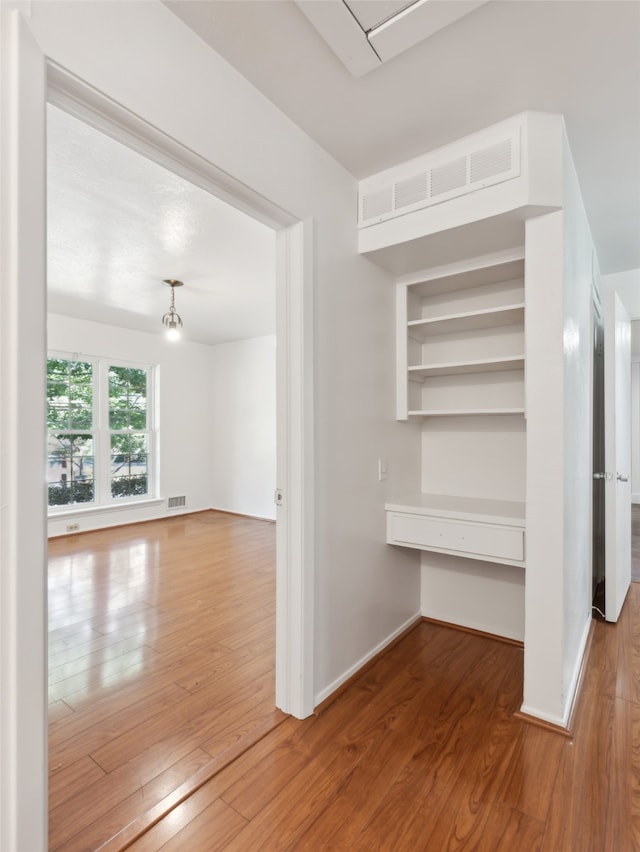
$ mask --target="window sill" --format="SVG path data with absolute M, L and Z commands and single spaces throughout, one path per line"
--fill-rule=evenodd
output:
M 147 507 L 161 504 L 165 502 L 165 498 L 150 498 L 140 500 L 130 501 L 99 505 L 82 508 L 76 508 L 51 511 L 48 512 L 48 520 L 51 521 L 60 518 L 66 519 L 104 513 L 109 513 L 139 507 Z

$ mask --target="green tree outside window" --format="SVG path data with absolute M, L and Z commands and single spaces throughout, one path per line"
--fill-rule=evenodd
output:
M 47 363 L 48 490 L 50 507 L 98 502 L 102 499 L 115 499 L 144 496 L 149 493 L 149 445 L 150 435 L 148 405 L 149 370 L 145 368 L 118 366 L 96 361 L 85 361 L 53 356 Z M 97 387 L 105 389 L 98 394 Z
M 95 499 L 93 439 L 93 430 L 93 365 L 89 362 L 60 359 L 49 359 L 47 366 L 48 479 L 49 506 L 91 502 Z
M 111 366 L 109 370 L 109 423 L 111 430 L 111 493 L 114 498 L 130 496 L 139 496 L 147 493 L 148 475 L 148 447 L 147 436 L 144 431 L 147 427 L 147 371 L 142 369 Z

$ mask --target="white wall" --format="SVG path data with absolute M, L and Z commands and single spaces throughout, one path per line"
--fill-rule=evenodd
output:
M 422 492 L 446 494 L 523 502 L 525 498 L 526 431 L 524 416 L 506 416 L 448 417 L 428 419 L 422 427 Z M 524 637 L 525 619 L 524 587 L 525 573 L 523 568 L 427 552 L 421 555 L 421 610 L 423 615 L 521 641 Z
M 598 263 L 567 136 L 563 138 L 564 156 L 564 328 L 563 336 L 565 386 L 564 403 L 564 475 L 565 481 L 564 502 L 565 536 L 563 559 L 564 574 L 563 651 L 563 711 L 565 718 L 571 709 L 592 616 L 593 527 L 592 522 L 593 487 L 593 347 L 592 281 L 600 279 Z
M 592 242 L 566 138 L 563 130 L 557 142 L 563 152 L 564 209 L 526 222 L 526 346 L 527 368 L 527 556 L 524 711 L 559 725 L 567 724 L 591 616 L 592 530 L 591 526 L 592 464 L 592 331 L 591 322 Z
M 175 510 L 167 511 L 166 497 L 185 495 L 187 503 L 184 511 L 194 512 L 211 507 L 212 434 L 211 359 L 212 347 L 183 340 L 174 344 L 160 334 L 156 335 L 54 314 L 48 314 L 48 345 L 50 349 L 92 356 L 105 356 L 158 365 L 159 465 L 158 496 L 164 498 L 163 504 L 100 511 L 75 509 L 72 518 L 51 516 L 49 523 L 49 535 L 65 534 L 67 522 L 79 523 L 80 531 L 176 514 Z
M 357 255 L 355 221 L 357 182 L 231 67 L 159 3 L 84 3 L 32 2 L 32 26 L 44 50 L 52 60 L 299 219 L 314 219 L 315 397 L 315 509 L 316 533 L 315 691 L 318 696 L 345 677 L 361 661 L 419 611 L 419 563 L 385 544 L 384 500 L 387 493 L 402 492 L 413 476 L 410 457 L 419 451 L 419 436 L 408 436 L 393 419 L 394 394 L 393 289 L 388 276 Z M 390 459 L 389 480 L 377 483 L 377 458 Z
M 640 319 L 640 269 L 632 269 L 626 271 L 602 276 L 602 281 L 603 289 L 615 289 L 623 303 L 631 320 Z M 636 356 L 640 357 L 640 340 L 636 337 L 635 342 L 632 337 L 632 359 Z
M 562 718 L 562 564 L 564 545 L 564 411 L 562 234 L 563 214 L 557 211 L 526 222 L 525 313 L 525 333 L 527 380 L 526 582 L 525 603 L 525 675 L 523 711 L 559 723 Z
M 274 491 L 276 487 L 276 432 L 275 335 L 218 345 L 211 348 L 211 379 L 209 383 L 212 423 L 210 504 L 213 508 L 275 520 Z

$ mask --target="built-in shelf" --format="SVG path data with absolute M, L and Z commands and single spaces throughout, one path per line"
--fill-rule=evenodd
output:
M 387 543 L 395 545 L 519 567 L 525 565 L 525 504 L 521 502 L 457 496 L 420 493 L 390 501 L 385 506 L 387 517 Z
M 524 283 L 524 251 L 520 247 L 496 254 L 464 261 L 413 275 L 397 282 L 397 332 L 398 418 L 479 415 L 524 414 L 525 404 L 524 386 L 525 376 L 524 340 L 525 318 Z
M 391 499 L 384 505 L 387 511 L 407 512 L 445 518 L 523 527 L 525 522 L 525 502 L 453 495 L 446 495 L 417 492 Z
M 526 409 L 522 408 L 500 408 L 484 409 L 479 408 L 475 409 L 470 409 L 412 410 L 408 411 L 409 417 L 433 417 L 456 416 L 474 416 L 479 415 L 483 416 L 490 415 L 524 415 Z
M 413 377 L 427 377 L 439 375 L 443 376 L 470 373 L 524 369 L 524 355 L 519 355 L 481 360 L 410 366 L 408 367 L 409 379 Z
M 479 310 L 456 313 L 443 316 L 418 319 L 408 321 L 409 336 L 422 341 L 433 335 L 445 334 L 518 324 L 524 322 L 524 302 Z
M 479 257 L 471 260 L 415 272 L 402 276 L 402 282 L 410 286 L 417 297 L 424 297 L 474 288 L 522 277 L 524 268 L 524 248 L 509 250 Z

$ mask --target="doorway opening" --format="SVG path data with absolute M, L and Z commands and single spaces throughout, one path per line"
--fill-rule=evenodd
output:
M 35 849 L 45 845 L 46 783 L 42 765 L 46 757 L 45 570 L 46 515 L 43 503 L 44 448 L 42 438 L 45 398 L 42 365 L 46 356 L 45 322 L 45 118 L 46 100 L 97 127 L 128 137 L 134 150 L 144 150 L 157 162 L 170 161 L 194 176 L 199 186 L 213 185 L 217 195 L 273 227 L 277 233 L 277 336 L 278 418 L 278 484 L 285 498 L 278 510 L 276 637 L 276 703 L 282 710 L 303 718 L 313 711 L 313 562 L 314 558 L 313 467 L 313 347 L 312 228 L 173 139 L 63 69 L 43 54 L 24 19 L 14 10 L 7 33 L 11 53 L 2 115 L 15 117 L 14 132 L 3 136 L 3 162 L 12 165 L 12 180 L 4 182 L 5 223 L 3 261 L 5 295 L 11 308 L 3 325 L 3 403 L 12 414 L 2 448 L 5 497 L 3 555 L 3 623 L 7 641 L 2 643 L 2 676 L 7 698 L 2 716 L 2 743 L 7 746 L 3 778 L 3 835 Z

